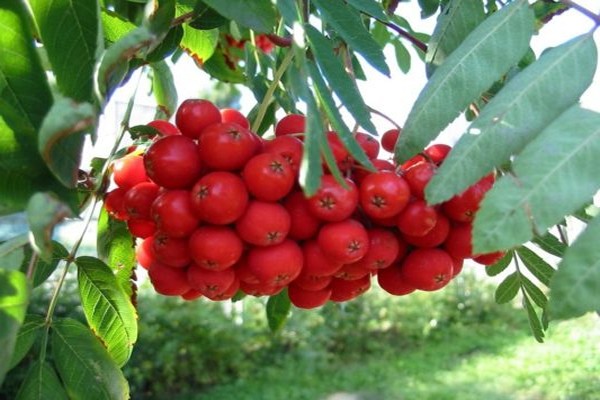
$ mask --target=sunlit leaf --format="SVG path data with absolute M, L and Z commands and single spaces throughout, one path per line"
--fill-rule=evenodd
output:
M 106 9 L 102 9 L 101 14 L 101 19 L 104 36 L 105 40 L 111 43 L 117 42 L 119 40 L 136 28 L 136 25 L 125 19 L 116 13 Z
M 183 37 L 181 40 L 180 47 L 200 65 L 210 59 L 214 52 L 218 41 L 218 30 L 215 29 L 211 30 L 197 30 L 185 25 L 183 28 Z
M 267 318 L 269 327 L 272 332 L 277 332 L 282 329 L 289 315 L 291 309 L 291 305 L 286 288 L 278 294 L 270 297 L 267 302 L 266 309 Z
M 178 102 L 178 98 L 173 76 L 169 66 L 163 61 L 155 63 L 151 63 L 151 67 L 153 72 L 152 76 L 153 90 L 154 95 L 157 102 L 157 106 L 164 114 L 168 118 L 172 116 L 176 110 Z

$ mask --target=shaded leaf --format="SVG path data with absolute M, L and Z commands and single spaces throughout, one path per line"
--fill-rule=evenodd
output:
M 389 77 L 390 71 L 386 63 L 384 55 L 381 47 L 373 38 L 369 32 L 365 27 L 358 13 L 346 6 L 342 0 L 313 0 L 323 19 L 326 23 L 332 26 L 335 30 L 353 50 L 362 55 L 366 61 L 379 71 Z M 318 57 L 317 62 L 325 61 Z
M 347 0 L 347 3 L 359 11 L 383 21 L 387 21 L 388 18 L 383 9 L 381 4 L 373 0 Z
M 543 235 L 536 235 L 532 240 L 533 243 L 537 245 L 543 250 L 555 256 L 559 257 L 563 257 L 564 253 L 567 249 L 567 245 L 558 240 L 554 235 L 548 232 Z
M 312 49 L 323 74 L 340 100 L 360 125 L 369 132 L 376 134 L 376 129 L 372 122 L 370 113 L 355 83 L 345 70 L 341 61 L 334 53 L 331 42 L 313 27 L 309 25 L 305 25 L 305 30 Z
M 28 314 L 20 328 L 17 335 L 13 353 L 8 368 L 10 370 L 20 363 L 30 350 L 40 334 L 45 325 L 44 321 L 44 317 L 40 316 L 41 315 Z
M 435 14 L 438 9 L 440 0 L 418 0 L 418 3 L 421 9 L 421 18 L 426 18 Z
M 84 313 L 91 329 L 101 338 L 109 353 L 119 366 L 123 366 L 130 357 L 138 333 L 136 311 L 128 297 L 118 284 L 115 276 L 109 267 L 98 259 L 86 256 L 77 257 L 79 291 Z
M 184 32 L 184 28 L 180 25 L 174 27 L 169 31 L 165 37 L 156 48 L 149 53 L 145 58 L 146 61 L 151 62 L 157 62 L 162 61 L 166 58 L 172 55 L 179 47 L 183 38 Z
M 12 238 L 0 244 L 0 269 L 19 269 L 25 259 L 24 248 L 29 242 L 29 238 L 27 234 L 23 234 Z
M 438 203 L 444 201 L 459 193 L 488 173 L 496 166 L 500 166 L 509 160 L 510 156 L 519 152 L 550 123 L 559 115 L 575 103 L 592 81 L 597 63 L 597 51 L 591 35 L 584 35 L 545 52 L 538 60 L 507 82 L 504 88 L 488 103 L 479 116 L 471 125 L 467 133 L 463 134 L 426 189 L 426 196 L 431 203 Z M 494 151 L 482 151 L 482 149 L 494 149 Z
M 198 1 L 194 10 L 198 15 L 188 24 L 195 29 L 203 30 L 207 30 L 211 29 L 218 28 L 228 22 L 228 19 L 224 17 L 208 6 L 202 2 Z
M 519 278 L 519 272 L 514 272 L 509 275 L 500 283 L 495 292 L 495 299 L 496 303 L 501 304 L 506 303 L 510 301 L 515 298 L 517 294 L 520 287 Z
M 443 64 L 438 67 L 418 97 L 403 127 L 403 132 L 396 145 L 396 159 L 402 163 L 420 151 L 446 127 L 474 99 L 487 89 L 522 58 L 528 48 L 533 29 L 533 16 L 526 0 L 518 0 L 503 8 L 476 27 L 458 47 L 448 56 Z
M 548 300 L 546 296 L 539 287 L 538 287 L 530 280 L 525 276 L 521 275 L 520 279 L 522 288 L 523 288 L 528 296 L 536 305 L 542 309 L 546 307 Z
M 116 400 L 129 398 L 129 388 L 127 382 L 118 366 L 108 353 L 101 343 L 87 327 L 73 319 L 55 320 L 52 326 L 51 346 L 56 368 L 70 398 L 87 399 L 97 399 Z
M 242 70 L 236 65 L 228 64 L 228 61 L 223 53 L 222 49 L 217 48 L 214 53 L 204 64 L 200 65 L 210 76 L 224 82 L 235 83 L 242 83 L 246 82 L 246 78 Z
M 291 27 L 296 21 L 300 21 L 299 15 L 297 7 L 297 2 L 294 0 L 276 0 L 276 4 L 279 12 L 286 23 Z
M 30 291 L 26 276 L 19 271 L 0 269 L 0 347 L 2 350 L 0 353 L 0 386 L 4 380 L 5 375 L 9 368 L 19 329 L 25 318 L 26 311 L 29 301 Z
M 56 241 L 52 241 L 52 256 L 50 260 L 46 261 L 36 256 L 35 264 L 33 267 L 33 274 L 31 278 L 32 287 L 35 288 L 37 287 L 47 280 L 50 275 L 55 271 L 59 263 L 67 258 L 69 253 L 63 245 Z M 31 246 L 27 246 L 25 250 L 26 258 L 22 269 L 25 273 L 28 267 L 28 265 L 31 261 L 31 258 L 34 254 Z
M 550 282 L 549 315 L 551 319 L 565 319 L 578 317 L 585 313 L 600 310 L 600 271 L 600 230 L 600 217 L 595 217 L 566 251 L 564 256 Z
M 146 17 L 142 23 L 152 32 L 158 35 L 164 35 L 170 29 L 173 18 L 174 19 L 176 10 L 175 6 L 176 2 L 175 0 L 152 0 L 146 4 Z
M 27 217 L 31 235 L 31 245 L 44 261 L 50 261 L 52 257 L 52 242 L 51 238 L 54 227 L 65 218 L 72 215 L 71 211 L 65 204 L 61 202 L 52 193 L 36 193 L 31 198 L 27 206 Z
M 515 254 L 511 251 L 508 251 L 501 259 L 494 264 L 486 267 L 485 269 L 487 276 L 495 276 L 499 274 L 505 270 L 510 264 Z
M 525 308 L 527 312 L 530 328 L 534 337 L 539 343 L 543 343 L 544 339 L 544 332 L 539 318 L 531 302 L 527 296 L 523 296 L 523 303 Z
M 173 76 L 170 67 L 163 61 L 152 63 L 151 66 L 153 72 L 152 77 L 152 86 L 154 95 L 157 102 L 157 106 L 164 114 L 168 119 L 172 116 L 176 110 L 178 102 L 178 98 Z
M 514 175 L 502 177 L 487 194 L 476 216 L 473 228 L 473 244 L 475 252 L 486 252 L 512 247 L 531 239 L 536 232 L 544 232 L 550 227 L 560 222 L 564 216 L 572 213 L 590 201 L 600 186 L 600 176 L 592 166 L 600 155 L 600 114 L 583 109 L 576 105 L 561 115 L 532 141 L 527 146 L 516 158 L 513 163 Z
M 31 365 L 25 378 L 17 394 L 16 400 L 53 399 L 59 400 L 63 399 L 67 400 L 69 398 L 56 372 L 50 363 L 37 360 Z
M 409 72 L 411 65 L 411 57 L 410 53 L 406 48 L 404 44 L 400 41 L 395 41 L 391 44 L 393 44 L 395 52 L 395 56 L 397 64 L 401 71 L 405 73 Z
M 218 0 L 202 0 L 209 6 L 225 17 L 234 21 L 238 24 L 258 32 L 271 32 L 274 28 L 276 24 L 276 14 L 271 0 L 230 0 L 226 1 Z
M 548 263 L 535 253 L 526 247 L 522 246 L 516 250 L 519 257 L 530 272 L 542 283 L 547 286 L 549 286 L 550 281 L 555 271 Z
M 266 307 L 266 311 L 268 323 L 270 330 L 275 333 L 282 329 L 289 315 L 291 308 L 291 303 L 287 293 L 287 289 L 283 289 L 279 294 L 269 297 Z
M 100 20 L 100 10 L 97 0 L 84 0 L 80 1 L 64 0 L 29 0 L 40 35 L 60 91 L 64 96 L 69 97 L 78 102 L 91 102 L 93 98 L 94 83 L 93 82 L 94 70 L 99 51 L 103 47 L 101 39 Z

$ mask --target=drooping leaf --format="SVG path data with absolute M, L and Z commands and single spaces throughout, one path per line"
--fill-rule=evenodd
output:
M 54 321 L 52 326 L 51 343 L 52 353 L 56 368 L 70 398 L 89 399 L 123 400 L 129 398 L 129 388 L 127 382 L 118 366 L 101 343 L 88 328 L 76 320 L 67 318 Z
M 52 172 L 62 184 L 72 189 L 77 185 L 79 167 L 84 143 L 84 134 L 93 132 L 97 117 L 95 108 L 90 103 L 77 103 L 68 98 L 59 98 L 55 102 L 45 118 L 39 132 L 38 149 L 44 160 Z
M 39 336 L 44 326 L 44 318 L 39 315 L 30 314 L 26 316 L 24 321 L 19 330 L 17 335 L 13 353 L 8 368 L 10 370 L 20 363 L 27 354 Z
M 495 276 L 499 274 L 505 270 L 510 264 L 513 259 L 514 255 L 513 251 L 509 251 L 498 261 L 494 264 L 486 267 L 486 274 L 489 276 Z
M 446 127 L 474 99 L 487 89 L 514 65 L 516 65 L 528 48 L 533 29 L 533 16 L 526 0 L 518 0 L 503 8 L 476 27 L 458 47 L 448 56 L 443 64 L 438 67 L 418 97 L 403 127 L 403 132 L 396 145 L 396 158 L 400 163 L 405 161 L 420 151 Z
M 65 97 L 69 97 L 78 102 L 92 102 L 94 86 L 93 80 L 95 64 L 102 46 L 101 33 L 99 24 L 100 10 L 97 0 L 83 0 L 79 1 L 65 0 L 29 0 L 40 35 L 60 91 Z
M 431 203 L 438 203 L 444 201 L 461 192 L 493 169 L 509 160 L 510 156 L 517 153 L 559 115 L 575 103 L 592 81 L 597 63 L 597 52 L 592 36 L 584 35 L 544 53 L 539 59 L 509 81 L 501 91 L 488 103 L 479 116 L 471 125 L 467 133 L 463 134 L 426 189 L 426 196 Z M 495 149 L 490 152 L 482 149 Z
M 49 362 L 37 360 L 29 367 L 29 370 L 17 394 L 16 400 L 41 400 L 46 399 L 67 400 L 69 397 L 56 372 Z
M 544 339 L 544 333 L 542 325 L 540 319 L 537 314 L 531 302 L 528 297 L 529 296 L 523 295 L 523 304 L 527 312 L 530 328 L 534 337 L 539 343 L 543 343 Z
M 183 28 L 184 33 L 180 45 L 180 47 L 200 65 L 204 64 L 208 60 L 210 59 L 214 52 L 218 41 L 218 30 L 215 29 L 211 30 L 197 30 L 185 25 Z
M 532 240 L 533 243 L 537 245 L 543 250 L 555 256 L 559 257 L 563 257 L 564 253 L 567 249 L 567 245 L 558 240 L 554 235 L 548 232 L 543 235 L 536 235 Z
M 473 228 L 473 244 L 475 252 L 485 252 L 512 247 L 531 239 L 536 232 L 544 232 L 550 227 L 560 222 L 563 217 L 574 212 L 589 201 L 600 187 L 600 177 L 593 165 L 600 155 L 600 114 L 583 109 L 576 105 L 561 115 L 532 141 L 527 146 L 516 158 L 513 163 L 514 175 L 502 177 L 486 196 L 476 216 Z
M 29 301 L 30 289 L 25 275 L 19 271 L 0 269 L 0 347 L 2 350 L 0 353 L 0 386 L 3 381 L 10 364 L 19 329 L 25 318 L 26 311 Z
M 69 253 L 61 243 L 56 241 L 52 241 L 52 256 L 50 260 L 46 261 L 38 257 L 34 260 L 35 264 L 33 266 L 33 274 L 31 278 L 31 283 L 33 288 L 37 287 L 47 280 L 50 275 L 55 271 L 59 263 L 67 258 Z M 31 262 L 31 258 L 35 256 L 31 246 L 27 246 L 25 250 L 26 259 L 24 260 L 24 264 L 22 268 L 24 272 L 29 268 L 29 263 Z
M 496 290 L 495 295 L 495 299 L 496 303 L 501 304 L 506 303 L 514 299 L 518 292 L 520 287 L 519 278 L 519 272 L 513 272 L 504 279 L 499 285 Z
M 313 27 L 309 25 L 305 25 L 305 30 L 312 49 L 316 56 L 316 59 L 323 74 L 330 84 L 332 89 L 337 95 L 348 110 L 360 125 L 369 132 L 376 134 L 376 129 L 371 120 L 370 114 L 355 83 L 345 70 L 343 64 L 334 53 L 331 42 Z
M 218 0 L 202 0 L 209 6 L 225 17 L 234 21 L 238 24 L 258 32 L 271 32 L 274 28 L 276 24 L 276 14 L 271 0 L 230 0 L 226 1 Z
M 525 291 L 528 296 L 537 306 L 543 309 L 546 307 L 548 300 L 544 292 L 529 279 L 525 276 L 521 274 L 521 283 L 522 287 Z
M 65 218 L 72 215 L 71 210 L 51 193 L 36 193 L 30 198 L 27 208 L 27 217 L 31 235 L 31 245 L 40 256 L 44 260 L 48 262 L 52 259 L 52 233 L 55 226 L 57 224 Z
M 342 0 L 313 0 L 323 19 L 326 23 L 332 26 L 335 30 L 353 50 L 362 55 L 367 62 L 380 72 L 387 76 L 390 76 L 390 70 L 386 63 L 384 55 L 381 47 L 373 38 L 362 22 L 359 13 L 346 6 Z M 317 60 L 319 63 L 323 61 L 319 56 Z
M 440 0 L 418 0 L 418 3 L 421 9 L 421 18 L 426 18 L 431 16 L 437 12 L 439 6 Z
M 83 310 L 89 325 L 94 332 L 101 338 L 109 353 L 119 366 L 123 366 L 129 358 L 138 334 L 135 308 L 125 293 L 119 286 L 115 276 L 109 267 L 97 258 L 86 256 L 81 256 L 76 259 L 78 270 L 78 277 L 79 289 Z
M 396 61 L 398 66 L 402 72 L 407 73 L 409 72 L 411 65 L 411 57 L 410 53 L 402 42 L 397 40 L 392 43 L 394 47 Z
M 482 3 L 478 1 L 466 0 L 452 0 L 448 4 L 438 18 L 435 28 L 428 44 L 427 51 L 425 59 L 427 76 L 430 77 L 438 66 L 442 64 L 448 55 L 452 53 L 463 41 L 475 27 L 479 25 L 485 18 L 485 13 Z
M 279 294 L 269 297 L 266 307 L 267 320 L 270 330 L 275 333 L 282 329 L 289 315 L 291 308 L 291 303 L 287 293 L 287 289 L 283 289 Z
M 578 317 L 585 313 L 600 310 L 600 271 L 600 230 L 600 217 L 596 217 L 589 223 L 587 227 L 566 251 L 564 256 L 550 282 L 549 315 L 551 319 L 565 319 Z
M 550 281 L 556 270 L 552 267 L 544 260 L 538 255 L 526 247 L 522 246 L 516 250 L 519 257 L 530 272 L 544 285 L 549 286 Z
M 387 21 L 388 18 L 383 9 L 382 5 L 378 2 L 374 0 L 348 0 L 347 3 L 359 11 L 383 21 Z
M 162 111 L 167 118 L 171 117 L 176 110 L 178 102 L 177 90 L 176 90 L 173 76 L 169 67 L 164 61 L 152 63 L 151 66 L 153 72 L 152 77 L 152 81 L 153 91 L 159 110 Z
M 159 62 L 172 55 L 179 47 L 183 38 L 184 32 L 184 28 L 180 25 L 172 28 L 156 48 L 146 55 L 145 60 L 150 63 Z

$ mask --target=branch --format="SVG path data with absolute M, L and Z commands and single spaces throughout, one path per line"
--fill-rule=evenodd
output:
M 405 38 L 418 48 L 425 53 L 427 52 L 427 45 L 412 35 L 407 31 L 400 27 L 390 22 L 386 22 L 376 18 L 374 18 L 378 21 L 396 32 L 401 36 Z
M 172 20 L 171 25 L 171 27 L 174 27 L 190 21 L 197 17 L 197 14 L 193 11 L 186 13 L 179 16 Z
M 284 37 L 269 33 L 265 35 L 271 42 L 277 46 L 282 47 L 291 47 L 292 41 L 293 40 L 289 37 Z
M 596 14 L 590 10 L 570 0 L 560 0 L 562 3 L 578 11 L 588 17 L 594 21 L 596 26 L 600 26 L 600 15 Z

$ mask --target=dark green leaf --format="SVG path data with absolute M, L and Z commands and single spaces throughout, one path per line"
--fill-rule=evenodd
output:
M 31 234 L 31 243 L 33 247 L 43 260 L 50 261 L 52 257 L 52 241 L 51 239 L 54 226 L 72 214 L 70 210 L 65 204 L 61 202 L 52 193 L 36 193 L 31 198 L 27 206 L 27 217 Z
M 101 21 L 105 40 L 111 43 L 117 42 L 137 27 L 137 26 L 116 13 L 109 10 L 103 9 L 101 13 Z
M 549 315 L 551 319 L 565 319 L 578 317 L 585 313 L 600 310 L 600 271 L 600 230 L 600 217 L 596 217 L 589 223 L 587 227 L 566 251 L 556 273 L 552 278 L 550 284 L 550 290 Z
M 59 263 L 67 258 L 69 253 L 63 245 L 56 241 L 52 241 L 52 257 L 50 261 L 46 262 L 38 257 L 35 262 L 33 273 L 31 280 L 33 288 L 37 287 L 47 280 L 50 275 L 55 271 Z M 32 256 L 33 256 L 33 252 L 30 246 L 27 246 L 26 251 L 26 262 L 29 263 Z M 29 266 L 23 266 L 26 268 Z
M 544 292 L 525 276 L 521 275 L 520 279 L 522 288 L 523 288 L 530 299 L 539 307 L 543 309 L 547 306 L 548 300 Z
M 119 366 L 123 366 L 129 358 L 138 335 L 136 310 L 126 294 L 118 285 L 116 277 L 108 266 L 98 259 L 82 255 L 75 260 L 78 267 L 78 279 L 79 289 L 83 310 L 89 325 L 96 335 L 101 338 L 109 353 Z
M 200 65 L 205 71 L 213 77 L 223 82 L 236 83 L 243 83 L 247 81 L 242 70 L 236 65 L 229 64 L 224 55 L 221 49 L 217 48 L 212 56 L 202 65 Z
M 291 303 L 287 293 L 287 289 L 283 289 L 279 294 L 270 297 L 267 302 L 266 309 L 268 324 L 271 331 L 275 333 L 282 329 L 289 315 L 291 308 Z
M 505 86 L 487 105 L 476 120 L 472 123 L 467 133 L 462 136 L 427 187 L 426 194 L 429 201 L 433 203 L 444 201 L 459 193 L 488 173 L 496 166 L 500 166 L 509 160 L 512 154 L 516 154 L 557 117 L 576 102 L 592 81 L 597 61 L 597 51 L 591 35 L 584 35 L 546 52 L 534 63 L 510 80 Z M 494 151 L 484 151 L 480 149 L 494 149 Z
M 431 76 L 437 67 L 442 64 L 449 54 L 451 54 L 463 41 L 476 26 L 477 26 L 486 18 L 482 3 L 478 1 L 466 0 L 451 0 L 440 15 L 433 33 L 429 42 L 425 59 L 427 76 Z
M 8 368 L 10 370 L 20 363 L 30 350 L 40 334 L 45 325 L 44 318 L 39 315 L 28 314 L 25 319 L 19 330 L 17 335 L 13 353 Z
M 600 155 L 600 113 L 582 109 L 577 105 L 562 114 L 525 147 L 513 162 L 513 175 L 502 177 L 487 194 L 477 214 L 473 227 L 473 244 L 475 252 L 486 252 L 515 246 L 532 238 L 535 232 L 544 232 L 570 214 L 589 202 L 600 187 L 600 176 L 593 166 Z
M 157 62 L 161 61 L 170 56 L 177 50 L 181 43 L 184 33 L 184 28 L 180 25 L 172 28 L 158 46 L 145 57 L 145 60 L 149 62 Z
M 188 24 L 195 29 L 203 30 L 207 30 L 217 28 L 227 23 L 228 19 L 224 17 L 208 6 L 200 1 L 199 1 L 196 6 L 195 10 L 198 14 L 196 18 Z
M 257 128 L 255 133 L 262 136 L 269 128 L 273 127 L 276 121 L 276 116 L 277 104 L 273 101 L 268 107 L 263 117 L 259 127 Z M 260 104 L 258 104 L 252 108 L 247 117 L 250 122 L 253 123 L 257 117 L 258 111 Z
M 541 236 L 537 234 L 532 240 L 532 242 L 537 245 L 543 250 L 555 256 L 559 257 L 563 257 L 564 253 L 567 249 L 567 245 L 558 240 L 554 235 L 549 232 Z
M 64 98 L 59 98 L 54 104 L 46 116 L 40 129 L 38 145 L 38 149 L 44 160 L 52 172 L 63 185 L 73 188 L 77 185 L 78 173 L 84 142 L 84 134 L 93 132 L 96 124 L 96 111 L 90 103 L 75 103 L 72 99 Z
M 519 279 L 519 272 L 514 272 L 509 275 L 500 283 L 495 292 L 495 299 L 496 303 L 501 304 L 506 303 L 514 299 L 518 292 L 520 286 Z
M 283 19 L 289 26 L 293 26 L 294 22 L 300 21 L 300 19 L 297 7 L 297 2 L 294 0 L 276 0 L 277 7 Z
M 409 72 L 411 65 L 411 57 L 410 53 L 405 46 L 401 41 L 398 40 L 393 42 L 395 52 L 395 56 L 397 64 L 401 71 L 405 73 Z
M 157 106 L 164 114 L 168 118 L 172 116 L 175 113 L 178 102 L 177 92 L 172 74 L 169 66 L 163 61 L 152 63 L 151 66 L 153 72 L 152 77 L 152 85 L 155 98 L 157 102 Z
M 128 131 L 132 140 L 140 139 L 145 138 L 143 139 L 148 139 L 153 137 L 157 137 L 161 135 L 160 131 L 155 128 L 151 126 L 145 125 L 135 125 L 137 126 L 129 127 Z
M 556 270 L 552 267 L 538 255 L 526 247 L 522 246 L 516 250 L 519 257 L 530 272 L 544 285 L 549 286 L 550 281 L 555 271 Z
M 51 64 L 54 75 L 59 89 L 64 96 L 69 97 L 78 102 L 91 102 L 94 97 L 93 93 L 94 89 L 93 77 L 98 53 L 103 46 L 101 36 L 100 23 L 100 11 L 97 0 L 84 0 L 80 1 L 64 0 L 29 0 L 43 44 Z
M 150 0 L 146 5 L 147 14 L 143 24 L 152 32 L 158 35 L 163 35 L 167 33 L 175 16 L 175 0 Z
M 67 400 L 69 397 L 55 371 L 50 363 L 37 360 L 31 365 L 27 374 L 17 394 L 16 400 L 42 400 L 46 399 Z
M 418 0 L 418 3 L 421 9 L 421 18 L 425 19 L 426 18 L 431 16 L 436 13 L 437 10 L 439 6 L 439 0 Z
M 569 8 L 567 5 L 561 2 L 555 2 L 544 0 L 539 0 L 534 3 L 531 6 L 534 12 L 536 19 L 538 22 L 538 29 L 542 27 L 544 23 L 548 23 L 554 16 L 561 14 Z
M 374 0 L 347 0 L 347 3 L 352 6 L 357 10 L 371 16 L 383 21 L 387 21 L 388 18 L 383 9 L 381 4 Z
M 218 0 L 202 0 L 209 6 L 225 17 L 234 21 L 241 26 L 249 28 L 257 32 L 271 32 L 274 28 L 276 24 L 276 14 L 271 0 L 230 0 L 226 1 Z
M 26 276 L 19 271 L 0 269 L 0 347 L 2 350 L 0 353 L 0 386 L 3 381 L 10 364 L 19 329 L 24 320 L 29 300 L 30 291 Z
M 29 238 L 27 234 L 23 234 L 12 238 L 0 244 L 0 269 L 8 269 L 15 270 L 20 268 L 25 258 L 24 248 L 29 242 Z
M 346 6 L 342 0 L 313 0 L 325 22 L 332 26 L 335 30 L 353 50 L 362 55 L 366 61 L 383 74 L 389 76 L 390 72 L 388 67 L 381 47 L 373 38 L 369 32 L 365 27 L 358 13 Z M 319 55 L 316 61 L 320 63 L 325 61 Z
M 361 126 L 369 132 L 376 134 L 376 129 L 371 120 L 371 116 L 354 81 L 346 72 L 341 61 L 335 56 L 331 42 L 324 37 L 323 35 L 310 25 L 305 25 L 306 33 L 312 49 L 323 74 L 330 84 L 333 90 L 347 109 Z
M 396 145 L 396 159 L 402 163 L 420 151 L 433 139 L 463 110 L 477 97 L 488 88 L 513 66 L 517 64 L 529 47 L 529 41 L 533 31 L 533 16 L 526 0 L 518 0 L 503 8 L 480 24 L 467 37 L 446 59 L 444 63 L 438 67 L 425 87 L 418 97 L 403 127 L 403 132 Z
M 87 327 L 74 319 L 63 319 L 54 321 L 52 328 L 51 343 L 52 353 L 57 370 L 70 398 L 85 399 L 97 399 L 116 400 L 129 398 L 129 386 L 117 364 L 110 356 L 101 343 Z
M 523 303 L 525 308 L 527 312 L 529 322 L 532 333 L 534 337 L 539 343 L 543 343 L 544 339 L 544 332 L 539 318 L 531 302 L 527 296 L 523 296 Z
M 514 254 L 512 251 L 508 251 L 499 261 L 492 265 L 486 267 L 486 274 L 489 276 L 495 276 L 499 274 L 505 270 L 510 264 L 513 258 Z

